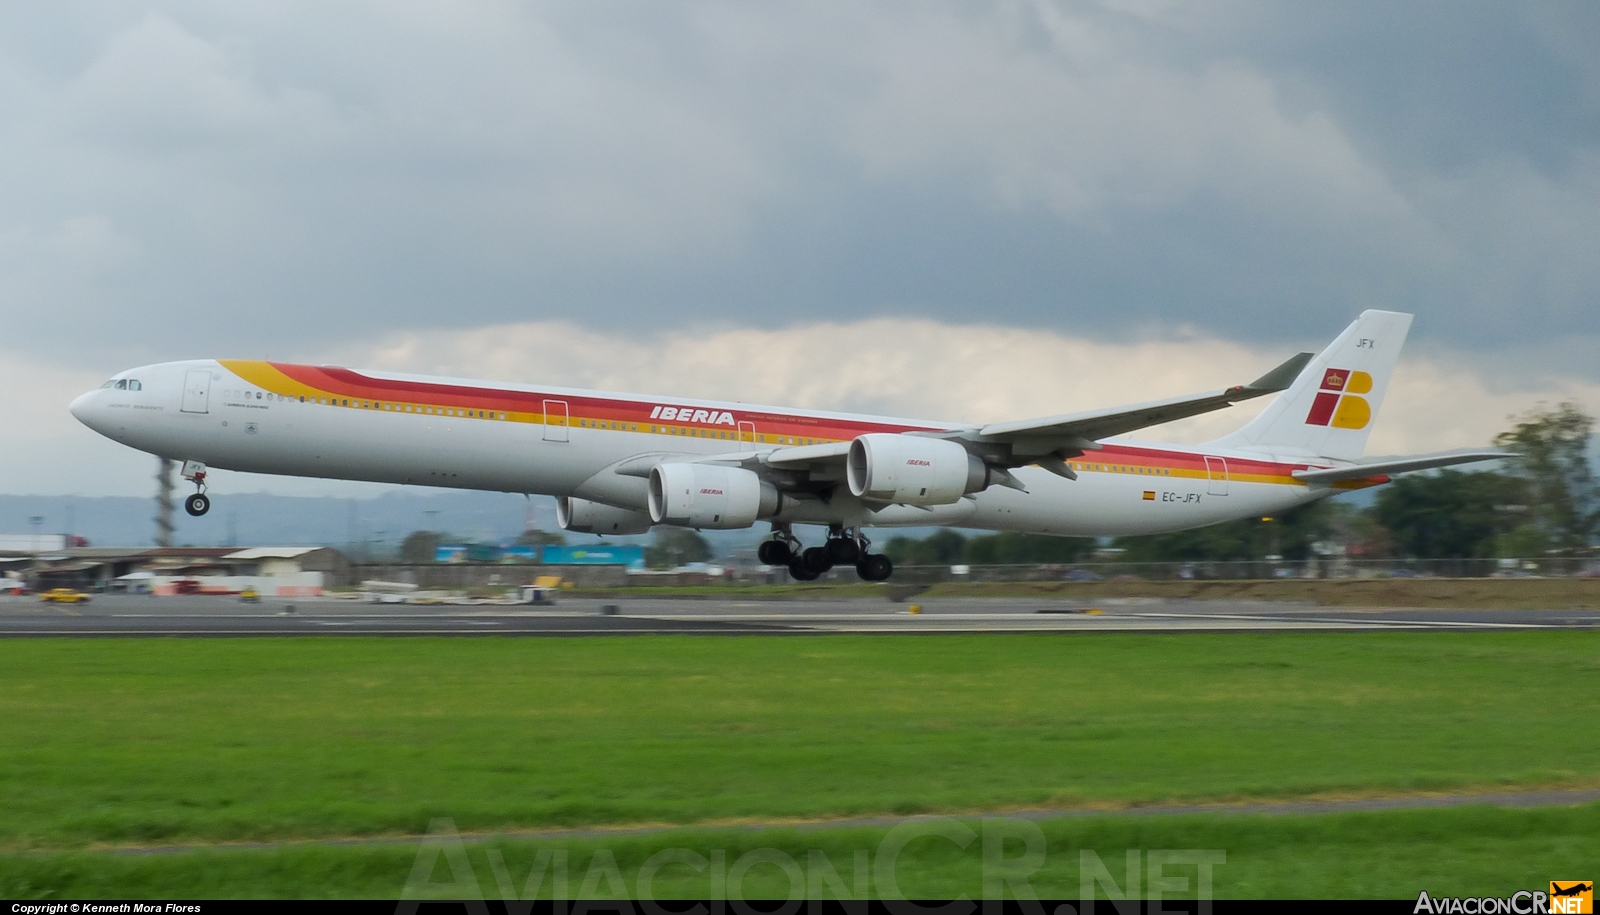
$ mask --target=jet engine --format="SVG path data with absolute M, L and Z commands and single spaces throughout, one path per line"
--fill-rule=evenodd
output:
M 562 530 L 578 533 L 589 533 L 607 535 L 628 535 L 648 532 L 652 525 L 651 518 L 645 513 L 616 507 L 579 498 L 562 496 L 557 498 L 557 521 Z
M 847 482 L 852 495 L 869 501 L 917 505 L 938 505 L 954 503 L 967 493 L 977 492 L 998 481 L 1004 472 L 993 470 L 959 444 L 947 440 L 899 434 L 874 433 L 861 436 L 852 441 L 847 458 Z
M 773 516 L 782 509 L 783 495 L 753 472 L 741 468 L 707 464 L 685 463 L 663 463 L 652 467 L 649 479 L 648 502 L 651 521 L 701 529 L 734 529 L 747 527 L 759 519 Z

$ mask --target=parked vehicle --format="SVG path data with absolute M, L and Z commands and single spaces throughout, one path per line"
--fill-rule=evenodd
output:
M 89 595 L 72 588 L 54 588 L 40 594 L 40 599 L 45 602 L 74 604 L 90 601 Z

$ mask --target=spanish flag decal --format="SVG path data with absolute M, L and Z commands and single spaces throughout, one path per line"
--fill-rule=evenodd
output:
M 1154 491 L 1143 491 L 1142 499 L 1146 501 L 1154 501 L 1156 494 Z
M 1326 370 L 1322 383 L 1306 419 L 1306 424 L 1358 430 L 1366 427 L 1372 417 L 1370 405 L 1362 395 L 1372 391 L 1373 380 L 1370 373 L 1331 368 Z

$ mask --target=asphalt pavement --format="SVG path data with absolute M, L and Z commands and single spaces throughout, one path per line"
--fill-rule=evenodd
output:
M 0 637 L 53 636 L 465 635 L 564 636 L 659 634 L 721 635 L 831 633 L 1078 632 L 1117 631 L 1165 632 L 1306 630 L 1319 631 L 1553 629 L 1600 629 L 1600 611 L 1451 609 L 1333 608 L 1285 602 L 1174 600 L 1125 598 L 1083 602 L 1050 599 L 932 598 L 895 602 L 882 598 L 785 600 L 562 597 L 552 606 L 476 604 L 377 604 L 330 598 L 263 599 L 259 604 L 208 596 L 165 597 L 96 594 L 89 602 L 73 605 L 46 604 L 35 597 L 0 597 Z

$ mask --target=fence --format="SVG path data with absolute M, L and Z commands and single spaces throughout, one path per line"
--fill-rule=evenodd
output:
M 930 584 L 944 582 L 1002 582 L 1140 580 L 1144 581 L 1314 579 L 1550 577 L 1600 577 L 1600 557 L 1544 557 L 1532 559 L 1357 560 L 1318 558 L 1296 561 L 1233 561 L 1146 563 L 1134 562 L 1097 562 L 1058 564 L 900 566 L 895 569 L 894 581 L 901 584 Z M 373 579 L 414 583 L 424 589 L 454 589 L 519 585 L 532 582 L 535 576 L 558 574 L 582 588 L 715 583 L 703 573 L 629 575 L 623 566 L 460 563 L 355 565 L 351 569 L 352 582 Z M 731 568 L 723 581 L 747 584 L 790 584 L 791 579 L 782 567 L 747 566 Z M 853 566 L 839 566 L 817 579 L 828 584 L 860 581 Z
M 388 581 L 414 584 L 424 590 L 453 590 L 490 587 L 511 587 L 533 583 L 538 576 L 558 575 L 580 587 L 615 587 L 626 584 L 628 577 L 625 565 L 571 565 L 472 563 L 419 563 L 415 564 L 360 564 L 351 566 L 349 585 L 368 580 Z
M 1215 561 L 1149 563 L 1133 562 L 1095 562 L 1063 564 L 901 566 L 896 568 L 893 580 L 903 583 L 1139 580 L 1152 581 L 1215 580 L 1427 578 L 1562 577 L 1600 577 L 1600 557 L 1542 557 L 1535 559 L 1354 560 L 1334 558 L 1314 558 L 1305 560 Z M 783 570 L 760 567 L 742 572 L 738 577 L 747 582 L 785 583 L 789 580 Z M 823 575 L 818 581 L 845 582 L 857 580 L 853 567 L 838 567 Z

